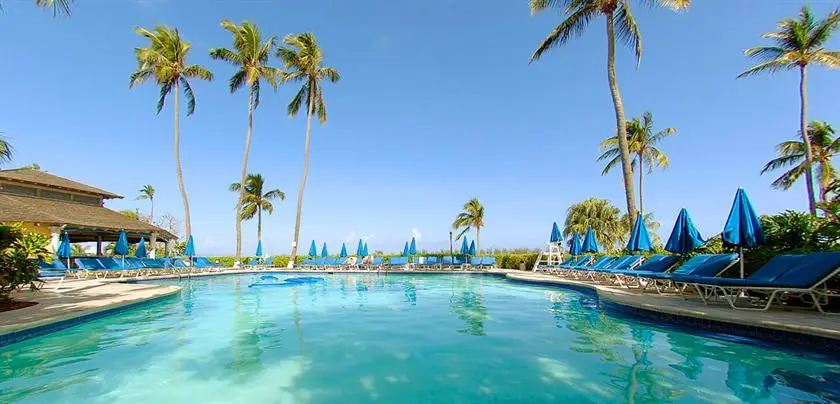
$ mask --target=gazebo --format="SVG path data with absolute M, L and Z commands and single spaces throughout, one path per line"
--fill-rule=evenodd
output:
M 51 236 L 51 245 L 54 252 L 58 245 L 60 234 L 66 231 L 69 235 L 72 242 L 97 242 L 97 255 L 102 255 L 102 243 L 116 241 L 120 230 L 125 230 L 130 243 L 138 242 L 142 237 L 152 242 L 162 241 L 167 244 L 167 254 L 176 240 L 175 235 L 163 229 L 148 223 L 130 218 L 120 213 L 104 207 L 104 201 L 108 199 L 121 199 L 123 196 L 32 168 L 0 170 L 0 223 L 22 223 L 26 230 L 45 234 Z M 152 255 L 155 248 L 150 248 Z

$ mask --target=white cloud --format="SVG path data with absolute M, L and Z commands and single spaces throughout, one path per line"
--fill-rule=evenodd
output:
M 372 233 L 367 236 L 362 236 L 361 239 L 365 242 L 366 242 L 375 238 L 375 235 Z
M 412 236 L 417 242 L 421 241 L 422 237 L 422 235 L 418 228 L 412 228 L 411 230 Z
M 348 235 L 344 240 L 344 242 L 348 243 L 352 242 L 356 240 L 357 236 L 356 232 L 353 231 L 348 234 Z

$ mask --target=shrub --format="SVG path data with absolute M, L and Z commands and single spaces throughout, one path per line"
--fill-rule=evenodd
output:
M 37 288 L 35 282 L 38 277 L 39 269 L 36 260 L 45 258 L 47 254 L 46 246 L 49 238 L 36 233 L 24 233 L 19 225 L 0 225 L 0 301 L 9 300 L 12 292 L 28 285 L 33 290 Z

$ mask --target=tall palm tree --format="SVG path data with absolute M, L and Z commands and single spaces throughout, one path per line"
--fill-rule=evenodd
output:
M 476 230 L 476 246 L 477 254 L 480 249 L 480 234 L 481 228 L 485 226 L 484 215 L 484 208 L 477 198 L 474 198 L 464 204 L 462 212 L 458 214 L 452 224 L 453 230 L 460 230 L 456 237 L 456 240 L 460 239 L 464 234 L 473 228 Z
M 620 162 L 621 162 L 627 210 L 630 215 L 635 217 L 636 209 L 630 151 L 626 138 L 622 135 L 626 134 L 626 122 L 623 103 L 621 97 L 615 71 L 615 44 L 616 36 L 626 44 L 634 48 L 637 66 L 640 64 L 642 53 L 642 39 L 640 30 L 630 9 L 630 0 L 529 0 L 531 12 L 535 14 L 550 8 L 562 8 L 569 16 L 557 26 L 540 45 L 531 57 L 531 63 L 537 60 L 549 49 L 566 44 L 569 40 L 580 36 L 591 21 L 600 16 L 605 17 L 607 34 L 607 74 L 615 111 Z M 640 0 L 644 3 L 657 3 L 662 6 L 676 11 L 686 9 L 692 0 Z
M 295 117 L 304 103 L 307 107 L 307 122 L 304 153 L 304 168 L 298 194 L 294 241 L 290 256 L 289 266 L 291 267 L 295 261 L 299 244 L 299 235 L 304 191 L 308 174 L 311 125 L 312 116 L 317 114 L 319 121 L 322 125 L 327 122 L 327 111 L 320 82 L 325 79 L 335 83 L 341 79 L 338 71 L 331 67 L 322 66 L 323 60 L 323 52 L 312 33 L 304 33 L 296 35 L 287 35 L 282 42 L 287 46 L 278 48 L 277 54 L 287 72 L 284 76 L 285 81 L 302 83 L 301 88 L 289 104 L 287 109 L 289 117 Z
M 812 164 L 817 167 L 817 179 L 820 192 L 819 200 L 824 202 L 831 183 L 837 178 L 837 172 L 832 163 L 832 158 L 840 153 L 840 138 L 835 137 L 835 131 L 828 123 L 813 121 L 808 126 L 808 136 L 810 141 L 812 154 Z M 774 181 L 771 187 L 787 190 L 808 170 L 805 142 L 796 140 L 782 142 L 776 146 L 779 157 L 770 160 L 761 171 L 762 174 L 782 168 L 793 166 Z
M 777 30 L 766 33 L 762 37 L 771 39 L 775 42 L 775 46 L 764 46 L 747 49 L 744 55 L 760 60 L 759 64 L 741 73 L 738 78 L 764 73 L 773 73 L 790 70 L 798 70 L 800 78 L 799 83 L 800 107 L 800 131 L 803 141 L 805 160 L 805 171 L 809 210 L 812 215 L 816 215 L 813 174 L 812 169 L 814 158 L 807 125 L 808 100 L 807 95 L 807 68 L 811 65 L 820 65 L 830 68 L 840 68 L 840 52 L 827 50 L 824 47 L 830 37 L 840 26 L 840 9 L 833 11 L 822 21 L 815 21 L 810 9 L 807 5 L 802 7 L 798 18 L 791 18 L 780 21 L 777 26 Z
M 666 137 L 677 133 L 676 128 L 666 128 L 654 134 L 652 112 L 646 111 L 641 119 L 635 118 L 627 123 L 627 138 L 629 151 L 635 155 L 630 166 L 634 169 L 639 166 L 639 211 L 644 213 L 643 197 L 644 177 L 645 166 L 647 166 L 648 172 L 652 174 L 654 167 L 666 168 L 669 164 L 669 157 L 655 146 Z M 599 147 L 604 151 L 597 161 L 610 159 L 601 174 L 605 175 L 620 162 L 620 150 L 617 136 L 606 138 Z M 631 216 L 634 221 L 636 216 Z
M 225 48 L 215 48 L 210 50 L 210 58 L 227 61 L 239 68 L 230 79 L 229 86 L 232 94 L 247 84 L 249 89 L 248 124 L 240 183 L 245 183 L 247 174 L 247 166 L 249 155 L 252 132 L 253 112 L 259 105 L 260 97 L 260 84 L 263 79 L 276 89 L 281 70 L 267 65 L 269 59 L 275 47 L 276 38 L 272 35 L 263 43 L 259 29 L 255 24 L 244 20 L 241 25 L 237 25 L 227 20 L 222 20 L 221 26 L 233 35 L 233 50 Z M 239 264 L 241 257 L 241 223 L 243 215 L 242 208 L 245 196 L 245 188 L 240 186 L 236 209 L 236 244 L 235 265 Z
M 4 163 L 8 163 L 12 161 L 14 156 L 14 150 L 12 146 L 9 142 L 6 137 L 0 134 L 0 164 Z
M 191 225 L 189 203 L 184 185 L 180 157 L 180 129 L 179 92 L 182 85 L 187 104 L 187 115 L 193 115 L 195 108 L 195 97 L 188 79 L 196 78 L 209 81 L 213 79 L 213 74 L 207 69 L 196 64 L 188 65 L 186 60 L 191 47 L 190 43 L 182 40 L 178 30 L 167 26 L 156 26 L 153 31 L 140 27 L 135 28 L 135 32 L 150 41 L 149 47 L 135 47 L 135 56 L 139 66 L 130 76 L 130 88 L 151 80 L 160 86 L 160 94 L 157 106 L 158 115 L 163 107 L 168 94 L 173 92 L 174 100 L 174 152 L 177 177 L 185 213 L 186 239 L 191 235 Z
M 285 200 L 285 193 L 279 189 L 275 189 L 264 192 L 264 180 L 261 174 L 249 173 L 245 182 L 245 187 L 241 187 L 241 183 L 234 183 L 230 185 L 229 190 L 233 192 L 244 192 L 243 203 L 241 207 L 241 220 L 251 220 L 256 216 L 258 221 L 257 228 L 257 232 L 258 240 L 261 240 L 261 218 L 263 210 L 269 214 L 273 214 L 273 205 L 271 201 L 276 199 Z
M 154 211 L 155 203 L 154 205 L 155 188 L 150 184 L 146 184 L 137 192 L 141 193 L 136 197 L 136 200 L 150 200 L 151 206 L 149 221 L 149 223 L 154 223 Z
M 71 10 L 70 6 L 73 0 L 34 0 L 35 5 L 39 8 L 52 9 L 54 16 L 60 15 L 64 15 L 68 16 L 71 14 Z
M 575 232 L 582 235 L 586 233 L 591 225 L 600 245 L 608 251 L 615 251 L 620 245 L 626 231 L 626 226 L 620 215 L 621 211 L 607 200 L 593 197 L 572 205 L 567 210 L 563 231 L 564 238 Z

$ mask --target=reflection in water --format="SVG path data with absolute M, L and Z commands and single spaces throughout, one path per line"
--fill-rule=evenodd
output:
M 414 284 L 410 281 L 405 281 L 403 284 L 404 289 L 405 301 L 409 303 L 413 306 L 417 304 L 417 290 Z
M 234 289 L 235 299 L 234 314 L 233 359 L 224 367 L 234 372 L 236 379 L 240 382 L 261 372 L 263 368 L 261 357 L 263 352 L 260 337 L 259 307 L 260 293 L 242 294 L 240 282 L 236 281 Z
M 480 291 L 465 290 L 460 292 L 454 292 L 450 300 L 450 308 L 465 324 L 466 328 L 457 330 L 457 332 L 475 336 L 486 336 L 484 324 L 488 317 L 488 311 L 483 302 L 483 298 Z

